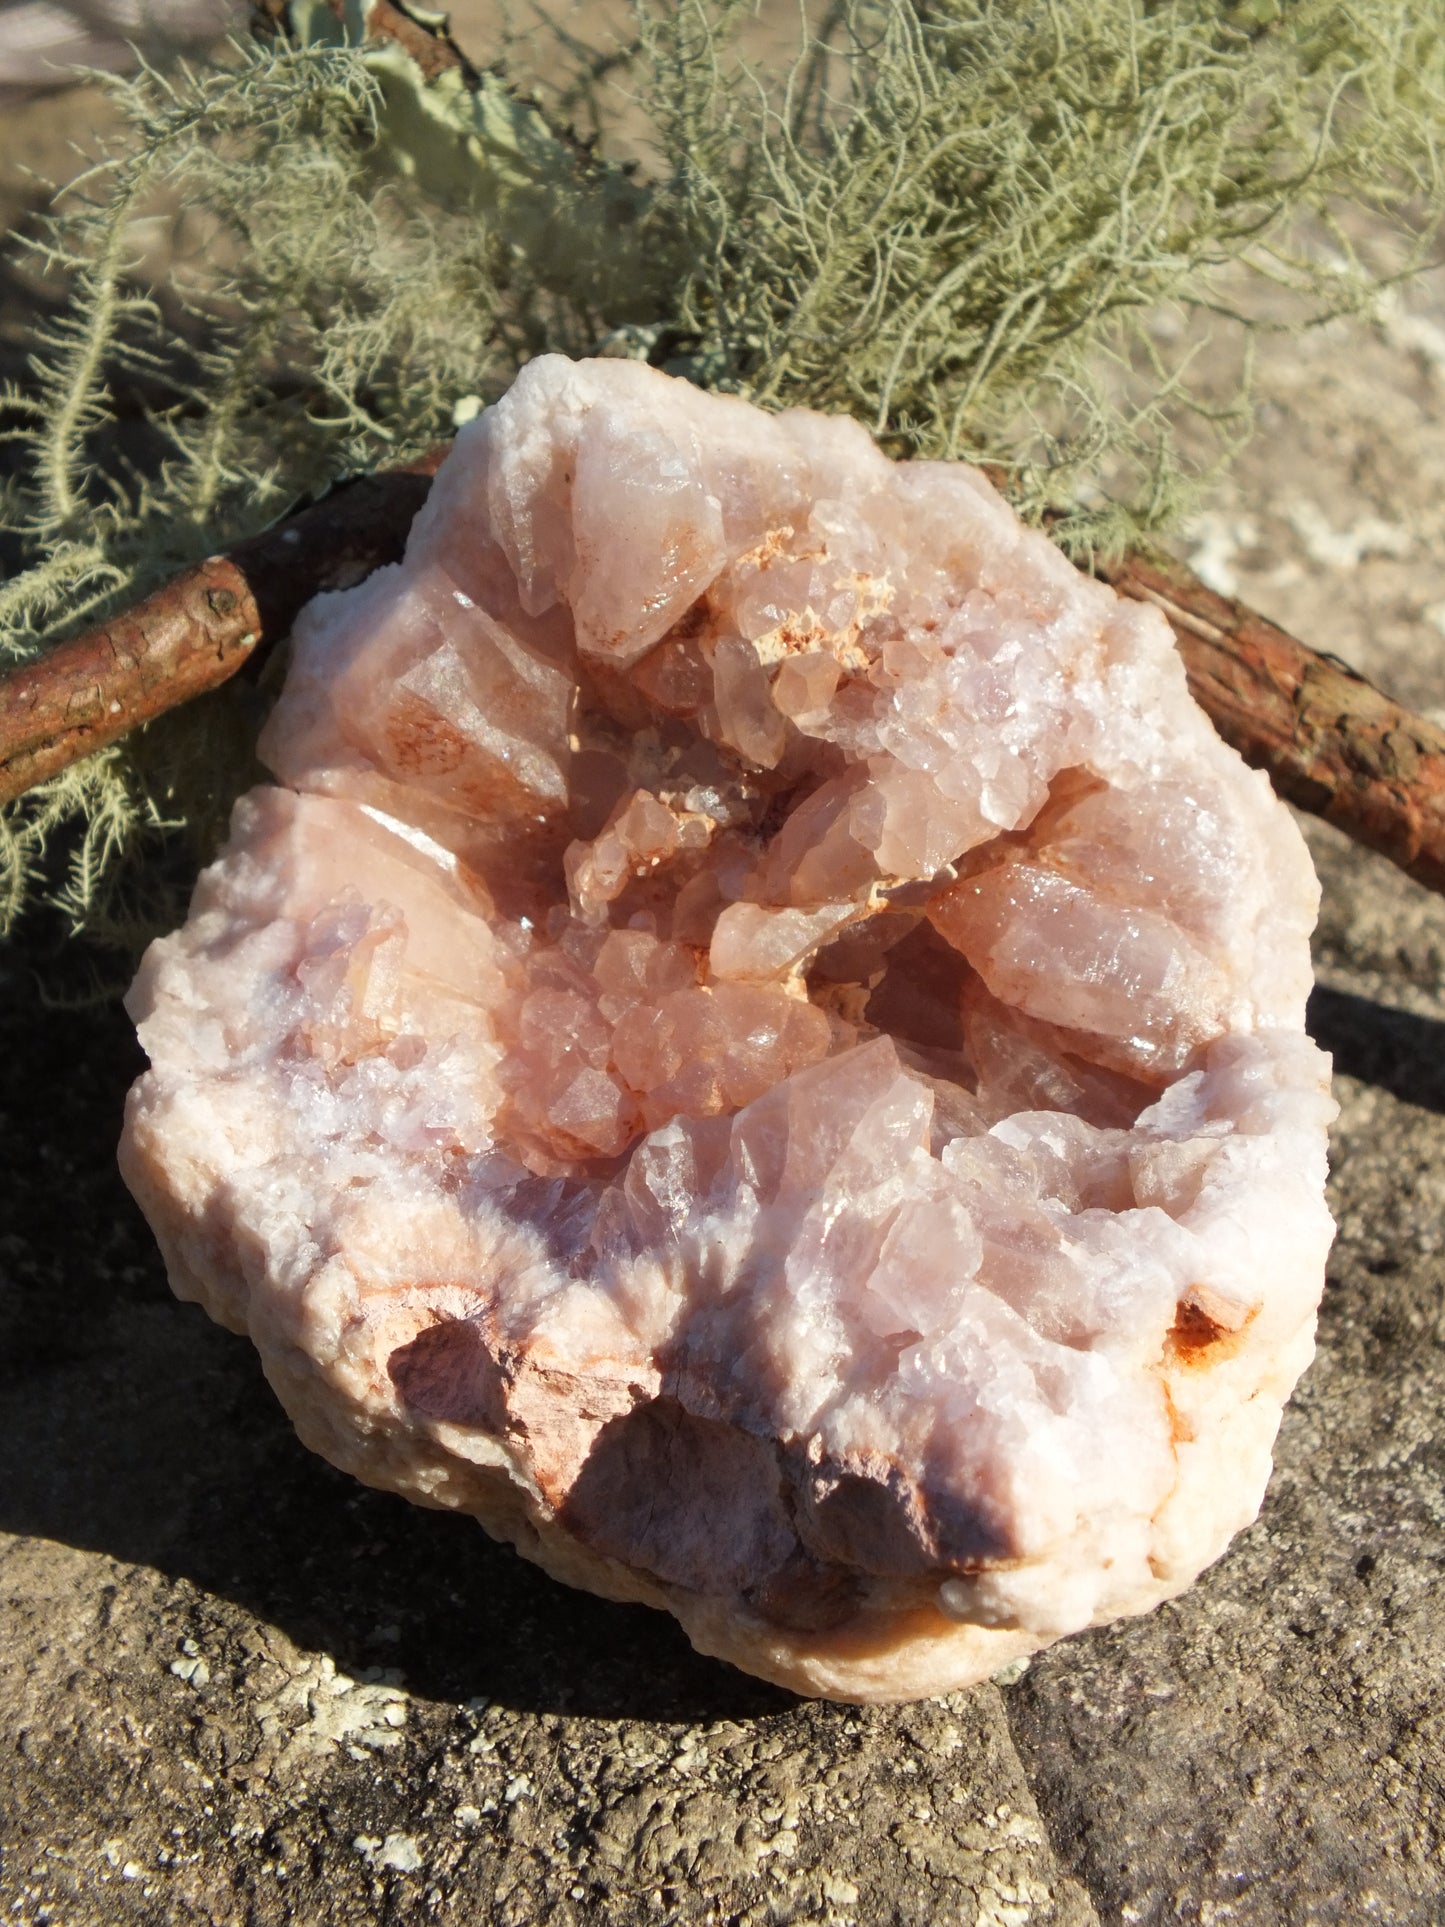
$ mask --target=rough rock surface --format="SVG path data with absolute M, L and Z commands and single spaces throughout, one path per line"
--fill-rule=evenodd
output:
M 799 414 L 772 419 L 631 364 L 542 359 L 458 441 L 399 566 L 311 608 L 262 752 L 283 785 L 247 797 L 181 932 L 152 949 L 130 1002 L 153 1067 L 133 1093 L 122 1167 L 160 1237 L 175 1288 L 251 1338 L 305 1441 L 371 1482 L 472 1514 L 565 1579 L 671 1608 L 699 1646 L 803 1691 L 898 1698 L 966 1685 L 1062 1634 L 1151 1606 L 1186 1585 L 1257 1511 L 1282 1404 L 1308 1359 L 1331 1226 L 1322 1202 L 1327 1063 L 1302 1032 L 1317 885 L 1292 821 L 1191 704 L 1162 618 L 1083 579 L 967 468 L 887 462 L 857 425 Z

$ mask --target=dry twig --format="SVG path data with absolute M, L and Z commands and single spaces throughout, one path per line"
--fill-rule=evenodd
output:
M 1445 732 L 1389 697 L 1338 658 L 1312 650 L 1246 605 L 1213 592 L 1182 562 L 1130 553 L 1118 564 L 1098 570 L 1119 592 L 1159 607 L 1171 623 L 1194 696 L 1222 736 L 1254 767 L 1265 770 L 1278 795 L 1382 854 L 1429 888 L 1445 893 Z

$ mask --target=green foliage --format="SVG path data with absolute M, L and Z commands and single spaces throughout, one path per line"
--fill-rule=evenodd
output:
M 411 58 L 395 40 L 366 41 L 362 0 L 345 0 L 339 17 L 324 0 L 289 0 L 290 29 L 305 45 L 360 48 L 362 63 L 378 90 L 377 145 L 386 162 L 434 202 L 463 208 L 489 230 L 505 235 L 508 254 L 524 268 L 529 288 L 566 291 L 598 320 L 633 302 L 651 271 L 645 247 L 638 245 L 651 194 L 621 168 L 607 165 L 496 72 L 450 66 L 423 80 Z M 412 8 L 416 21 L 444 26 L 446 16 Z
M 1076 547 L 1119 542 L 1178 513 L 1185 475 L 1177 423 L 1192 410 L 1225 453 L 1248 416 L 1246 388 L 1206 405 L 1186 350 L 1199 328 L 1159 329 L 1161 310 L 1255 331 L 1366 309 L 1382 280 L 1353 244 L 1360 208 L 1396 221 L 1395 273 L 1415 265 L 1442 203 L 1445 1 L 1057 0 L 836 0 L 786 72 L 754 73 L 741 57 L 751 12 L 737 0 L 673 0 L 640 9 L 628 86 L 647 117 L 654 159 L 638 178 L 582 143 L 495 72 L 423 74 L 394 42 L 363 43 L 358 0 L 339 18 L 316 0 L 292 0 L 292 40 L 231 49 L 211 67 L 121 83 L 126 135 L 64 198 L 39 252 L 72 289 L 68 314 L 38 338 L 29 382 L 2 400 L 21 458 L 4 517 L 23 564 L 0 589 L 0 657 L 22 658 L 347 474 L 426 446 L 540 348 L 634 353 L 771 407 L 801 404 L 857 414 L 895 451 L 987 459 L 1007 466 L 1024 510 L 1070 504 L 1062 536 Z M 180 874 L 212 843 L 232 796 L 250 777 L 258 692 L 231 688 L 48 783 L 0 820 L 0 922 L 12 920 L 37 875 L 78 927 L 114 927 L 118 877 L 153 884 L 183 831 Z M 140 259 L 147 221 L 180 206 L 186 246 L 158 282 Z M 597 102 L 582 49 L 574 97 Z

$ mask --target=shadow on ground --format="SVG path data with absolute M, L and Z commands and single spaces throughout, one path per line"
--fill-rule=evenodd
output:
M 1387 1090 L 1399 1100 L 1433 1112 L 1445 1114 L 1445 1022 L 1318 984 L 1310 996 L 1307 1021 L 1313 1039 L 1333 1056 L 1335 1071 Z

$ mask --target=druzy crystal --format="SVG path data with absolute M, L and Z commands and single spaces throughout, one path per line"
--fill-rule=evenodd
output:
M 1065 1633 L 1148 1607 L 1186 1585 L 1257 1511 L 1283 1402 L 1308 1359 L 1331 1226 L 1322 1202 L 1328 1065 L 1302 1031 L 1317 884 L 1290 817 L 1193 706 L 1163 618 L 1080 574 L 967 466 L 886 460 L 858 424 L 797 411 L 773 417 L 627 362 L 542 358 L 457 439 L 399 565 L 309 607 L 261 750 L 277 784 L 248 794 L 180 932 L 152 947 L 131 998 L 152 1068 L 132 1093 L 122 1164 L 162 1243 L 176 1290 L 251 1338 L 305 1441 L 368 1481 L 474 1516 L 566 1581 L 671 1609 L 699 1647 L 809 1693 L 888 1699 L 956 1688 Z

